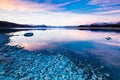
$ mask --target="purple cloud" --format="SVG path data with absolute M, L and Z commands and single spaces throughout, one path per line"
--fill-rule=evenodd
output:
M 118 0 L 92 0 L 88 3 L 92 5 L 107 6 L 116 5 L 120 4 L 120 1 Z
M 120 10 L 112 10 L 110 11 L 98 12 L 94 13 L 97 14 L 113 14 L 120 13 Z
M 79 0 L 69 1 L 57 4 L 53 4 L 52 5 L 51 0 L 44 0 L 46 1 L 42 3 L 38 3 L 37 0 L 35 1 L 37 2 L 33 2 L 28 0 L 1 0 L 0 3 L 0 9 L 4 10 L 8 10 L 13 11 L 13 10 L 22 11 L 28 11 L 43 12 L 55 10 L 53 11 L 60 11 L 64 9 L 62 7 L 73 3 L 76 2 L 81 1 Z
M 94 13 L 96 14 L 114 14 L 118 13 L 116 14 L 120 13 L 120 6 L 118 6 L 120 3 L 120 1 L 118 0 L 92 0 L 88 3 L 91 5 L 95 5 L 100 6 L 94 10 L 98 11 L 96 12 Z
M 40 3 L 28 1 L 26 0 L 27 1 L 17 0 L 1 0 L 0 5 L 0 9 L 4 10 L 8 10 L 13 11 L 13 10 L 24 11 L 40 11 L 44 12 L 45 11 L 56 10 L 60 10 L 60 8 L 55 5 L 50 4 Z

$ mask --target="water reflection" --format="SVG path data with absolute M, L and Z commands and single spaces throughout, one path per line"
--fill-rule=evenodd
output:
M 11 41 L 7 44 L 10 45 L 18 45 L 25 48 L 26 49 L 30 51 L 35 51 L 45 49 L 53 49 L 57 48 L 61 51 L 63 51 L 59 49 L 61 49 L 71 51 L 66 53 L 72 55 L 77 54 L 81 59 L 81 56 L 85 58 L 86 61 L 90 63 L 99 66 L 97 65 L 104 66 L 108 66 L 107 69 L 112 72 L 112 71 L 117 73 L 112 73 L 119 76 L 120 76 L 120 74 L 118 74 L 120 70 L 120 37 L 120 33 L 112 32 L 96 32 L 92 31 L 78 30 L 58 30 L 54 29 L 56 30 L 36 30 L 22 31 L 11 33 L 9 34 L 14 36 L 9 37 Z M 24 34 L 26 33 L 33 33 L 34 35 L 30 37 L 25 37 Z M 111 37 L 111 39 L 109 40 L 104 39 L 107 37 Z M 73 59 L 79 58 L 74 56 L 74 57 L 71 58 Z M 57 52 L 59 52 L 58 50 Z M 64 51 L 63 52 L 64 54 Z M 71 53 L 72 52 L 74 53 Z
M 120 35 L 117 35 L 119 34 L 112 32 L 114 33 L 100 32 L 87 31 L 75 30 L 48 30 L 44 31 L 40 30 L 33 30 L 29 31 L 23 31 L 12 33 L 10 34 L 15 35 L 20 35 L 18 36 L 14 36 L 10 37 L 11 41 L 12 42 L 8 44 L 11 45 L 19 45 L 23 47 L 26 47 L 24 48 L 30 50 L 39 49 L 37 48 L 42 49 L 44 47 L 49 45 L 55 42 L 59 42 L 60 43 L 64 42 L 79 41 L 91 41 L 93 42 L 105 44 L 115 46 L 120 46 Z M 29 37 L 25 37 L 24 34 L 26 33 L 34 33 L 34 36 Z M 109 37 L 109 36 L 113 39 L 108 41 L 104 38 L 106 37 Z
M 95 55 L 101 59 L 102 59 L 114 64 L 117 64 L 118 66 L 118 61 L 117 63 L 114 61 L 117 56 L 117 58 L 119 57 L 120 59 L 120 55 L 118 54 L 120 51 L 119 49 L 120 45 L 120 35 L 119 33 L 109 32 L 99 32 L 76 30 L 45 30 L 47 31 L 39 30 L 31 30 L 27 31 L 23 31 L 12 33 L 10 34 L 15 35 L 19 35 L 17 36 L 12 36 L 10 37 L 11 43 L 10 41 L 9 45 L 18 45 L 25 48 L 26 49 L 30 51 L 34 51 L 42 49 L 46 49 L 60 47 L 60 44 L 62 48 L 68 49 L 78 53 L 81 52 L 86 53 L 88 52 L 92 54 L 93 55 Z M 29 37 L 25 37 L 24 34 L 26 33 L 34 33 L 34 36 Z M 110 40 L 106 40 L 105 37 L 109 37 L 109 35 L 112 39 Z M 107 60 L 106 59 L 107 57 Z

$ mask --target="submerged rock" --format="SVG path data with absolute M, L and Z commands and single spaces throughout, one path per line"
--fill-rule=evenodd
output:
M 9 36 L 8 35 L 0 34 L 0 50 L 1 52 L 1 48 L 8 42 L 9 42 Z
M 31 80 L 27 77 L 22 77 L 24 78 L 20 78 L 19 80 Z
M 87 67 L 81 68 L 75 65 L 67 56 L 62 55 L 59 53 L 58 53 L 55 55 L 45 55 L 38 52 L 38 54 L 36 54 L 32 52 L 27 51 L 20 48 L 15 51 L 13 49 L 13 53 L 11 54 L 11 51 L 5 52 L 9 54 L 11 55 L 8 56 L 12 58 L 15 60 L 11 62 L 13 63 L 8 63 L 3 66 L 0 67 L 0 76 L 3 76 L 0 80 L 32 80 L 64 80 L 102 80 L 101 78 L 104 77 L 102 74 L 95 74 L 97 73 L 92 74 L 90 73 L 92 69 L 89 65 L 89 67 L 90 71 L 86 70 L 86 68 Z M 10 48 L 14 49 L 14 47 L 7 47 Z M 1 57 L 2 63 L 4 58 L 2 58 Z M 100 76 L 100 78 L 101 79 L 98 79 L 96 78 Z M 5 60 L 6 62 L 6 58 L 5 56 Z M 51 53 L 50 50 L 49 53 Z M 11 61 L 10 58 L 9 61 Z M 86 74 L 85 72 L 86 71 Z
M 33 33 L 25 33 L 24 36 L 29 37 L 33 36 Z

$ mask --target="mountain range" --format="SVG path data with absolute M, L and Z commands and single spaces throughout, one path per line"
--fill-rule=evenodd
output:
M 26 24 L 17 24 L 17 23 L 7 22 L 7 21 L 0 21 L 0 28 L 2 28 L 2 29 L 5 28 L 5 29 L 10 29 L 10 28 L 39 28 L 39 27 L 49 27 L 45 25 L 26 25 Z M 89 24 L 89 25 L 78 25 L 78 26 L 75 26 L 75 27 L 119 27 L 120 28 L 120 22 L 117 22 L 117 23 L 93 23 L 93 24 Z M 71 27 L 74 27 L 74 26 L 71 26 Z M 53 26 L 52 26 L 53 27 Z M 70 27 L 70 26 L 69 27 Z

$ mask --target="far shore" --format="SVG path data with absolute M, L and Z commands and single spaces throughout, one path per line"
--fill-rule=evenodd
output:
M 19 31 L 32 30 L 44 30 L 51 29 L 51 30 L 55 28 L 61 29 L 65 29 L 63 28 L 68 29 L 82 30 L 91 30 L 95 31 L 93 30 L 97 31 L 95 30 L 100 31 L 120 31 L 120 27 L 89 27 L 83 26 L 85 27 L 49 27 L 43 28 L 45 27 L 41 28 L 43 27 L 37 28 L 39 27 L 31 28 L 0 28 L 0 33 L 7 33 Z
M 101 30 L 106 31 L 104 30 L 109 31 L 109 30 L 112 31 L 120 31 L 120 22 L 116 23 L 111 23 L 113 24 L 108 23 L 110 24 L 106 23 L 96 24 L 85 25 L 71 26 L 54 26 L 40 25 L 26 25 L 20 24 L 9 22 L 4 21 L 0 21 L 0 32 L 3 32 L 1 31 L 6 32 L 12 32 L 13 30 L 13 32 L 17 31 L 26 30 L 32 30 L 30 29 L 37 30 L 44 30 L 56 28 L 60 29 L 58 28 L 63 29 L 61 28 L 65 29 L 63 28 L 67 29 L 71 29 L 84 30 Z
M 111 30 L 116 31 L 120 31 L 120 27 L 79 27 L 80 30 Z

